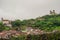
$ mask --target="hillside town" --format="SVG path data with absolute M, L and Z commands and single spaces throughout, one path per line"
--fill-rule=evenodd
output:
M 16 37 L 20 35 L 27 35 L 31 34 L 32 35 L 43 34 L 45 32 L 39 29 L 34 29 L 31 27 L 27 27 L 26 29 L 22 31 L 23 30 L 19 30 L 19 31 L 13 29 L 9 30 L 5 30 L 1 32 L 0 33 L 0 38 L 7 39 L 8 39 L 12 36 Z M 1 20 L 4 26 L 6 26 L 12 28 L 11 22 L 13 21 L 1 18 Z
M 42 35 L 42 34 L 50 34 L 50 33 L 60 32 L 59 30 L 55 30 L 55 29 L 54 30 L 52 28 L 50 28 L 51 27 L 50 25 L 53 25 L 53 24 L 49 23 L 50 21 L 49 21 L 49 18 L 46 18 L 51 16 L 52 17 L 53 16 L 53 19 L 54 19 L 55 16 L 60 16 L 58 14 L 57 15 L 54 9 L 53 11 L 50 11 L 50 15 L 47 15 L 42 17 L 38 17 L 36 19 L 23 20 L 22 22 L 21 20 L 15 20 L 15 21 L 12 21 L 7 19 L 1 18 L 1 21 L 0 21 L 0 38 L 2 38 L 2 39 L 8 39 L 12 37 L 17 37 L 22 35 L 29 35 L 30 34 L 30 35 Z M 48 26 L 47 25 L 46 23 L 43 22 L 46 22 L 46 19 L 48 20 L 47 24 L 48 23 Z M 48 29 L 48 26 L 50 26 Z M 60 26 L 57 24 L 56 25 Z M 53 20 L 54 21 L 54 20 Z M 43 24 L 42 24 L 43 23 Z M 45 27 L 44 26 L 45 26 Z M 47 26 L 47 27 L 46 27 Z M 46 27 L 46 28 L 45 27 Z

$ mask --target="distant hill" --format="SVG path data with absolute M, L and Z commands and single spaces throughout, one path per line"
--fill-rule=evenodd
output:
M 54 14 L 55 12 L 51 13 L 50 15 L 46 15 L 41 17 L 37 17 L 36 19 L 29 19 L 27 22 L 30 24 L 27 26 L 30 26 L 34 28 L 38 28 L 42 30 L 50 31 L 55 30 L 59 30 L 60 26 L 60 14 L 56 14 L 58 13 Z

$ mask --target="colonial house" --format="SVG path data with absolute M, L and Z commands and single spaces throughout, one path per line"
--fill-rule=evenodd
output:
M 5 26 L 7 26 L 11 27 L 12 25 L 11 26 L 11 21 L 6 19 L 1 18 L 1 20 Z

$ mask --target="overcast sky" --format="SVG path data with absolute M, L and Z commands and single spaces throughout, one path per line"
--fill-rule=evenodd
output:
M 0 0 L 0 19 L 2 17 L 8 19 L 26 19 L 35 18 L 39 16 L 43 16 L 44 15 L 49 14 L 49 10 L 57 10 L 55 11 L 59 13 L 60 11 L 60 0 Z

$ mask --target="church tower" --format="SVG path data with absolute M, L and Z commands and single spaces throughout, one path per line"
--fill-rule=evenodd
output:
M 51 11 L 50 12 L 51 15 L 56 15 L 56 14 L 55 10 Z

